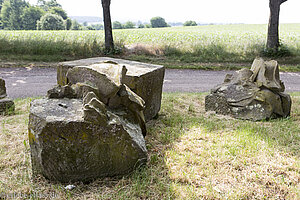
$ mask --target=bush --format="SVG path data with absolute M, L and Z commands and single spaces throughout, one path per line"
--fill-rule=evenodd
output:
M 54 7 L 52 8 L 51 8 L 49 12 L 53 14 L 54 14 L 61 16 L 65 21 L 68 17 L 66 11 L 65 11 L 60 7 Z
M 125 29 L 131 29 L 135 28 L 135 23 L 134 23 L 130 21 L 129 21 L 127 22 L 123 25 L 124 30 Z
M 118 21 L 114 21 L 112 26 L 114 26 L 111 28 L 116 29 L 122 29 L 123 27 L 123 25 Z
M 138 28 L 145 28 L 145 25 L 144 24 L 140 24 L 139 23 Z
M 22 21 L 22 25 L 24 30 L 36 30 L 37 28 L 37 23 L 39 19 L 43 16 L 44 12 L 41 8 L 37 7 L 29 6 L 31 7 L 28 7 L 24 8 L 22 16 L 21 15 Z
M 72 21 L 71 30 L 82 30 L 83 29 L 82 26 L 83 25 L 81 25 L 75 20 Z
M 145 24 L 145 28 L 152 28 L 151 25 L 152 24 Z
M 185 26 L 197 26 L 197 23 L 194 21 L 187 21 L 182 25 Z
M 68 18 L 65 20 L 66 30 L 70 30 L 72 26 L 72 20 L 69 18 Z
M 49 13 L 48 13 L 41 17 L 41 18 L 38 22 L 38 30 L 65 30 L 65 24 L 63 18 L 61 16 Z
M 152 28 L 167 27 L 168 27 L 168 25 L 165 20 L 164 18 L 160 17 L 152 17 L 150 21 Z
M 264 49 L 261 53 L 262 56 L 274 58 L 283 57 L 287 57 L 292 56 L 292 53 L 289 48 L 280 41 L 279 42 L 279 46 L 277 50 L 276 49 L 268 48 Z

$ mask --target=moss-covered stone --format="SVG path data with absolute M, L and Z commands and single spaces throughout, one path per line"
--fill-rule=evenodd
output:
M 0 99 L 2 99 L 6 97 L 7 96 L 6 92 L 5 81 L 4 80 L 0 78 Z
M 11 99 L 7 98 L 6 88 L 5 86 L 5 82 L 4 80 L 0 78 L 0 114 L 8 114 L 14 111 L 15 108 L 14 103 Z
M 29 119 L 29 139 L 31 150 L 32 165 L 34 174 L 41 174 L 49 179 L 62 182 L 89 181 L 101 177 L 123 175 L 128 173 L 137 167 L 145 163 L 147 159 L 147 152 L 144 139 L 141 133 L 141 129 L 134 117 L 118 115 L 109 110 L 101 110 L 102 114 L 106 116 L 107 121 L 100 124 L 91 122 L 84 119 L 84 109 L 82 100 L 78 99 L 40 99 L 32 101 Z M 129 113 L 121 109 L 116 113 Z M 96 100 L 91 97 L 90 102 Z M 89 104 L 93 106 L 95 102 Z

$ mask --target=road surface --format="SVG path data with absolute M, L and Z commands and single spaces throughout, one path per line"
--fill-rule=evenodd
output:
M 56 68 L 46 68 L 48 67 L 41 68 L 37 67 L 31 68 L 18 68 L 15 67 L 11 68 L 0 68 L 0 77 L 6 81 L 6 85 L 8 96 L 13 99 L 18 98 L 30 97 L 45 96 L 48 90 L 56 84 Z M 214 71 L 194 70 L 184 69 L 186 70 L 166 69 L 163 91 L 166 92 L 207 92 L 216 85 L 222 83 L 226 74 L 228 73 L 232 73 L 232 71 Z M 300 73 L 280 73 L 280 78 L 284 82 L 287 92 L 292 92 L 296 91 L 300 92 Z

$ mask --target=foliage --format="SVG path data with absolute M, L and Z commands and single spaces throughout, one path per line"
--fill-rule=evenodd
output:
M 114 21 L 112 25 L 112 28 L 115 29 L 122 29 L 123 27 L 123 25 L 118 21 Z
M 150 21 L 152 28 L 168 27 L 168 25 L 165 20 L 164 18 L 160 17 L 153 17 L 153 19 L 152 17 Z
M 82 26 L 75 20 L 72 20 L 72 21 L 71 29 L 69 30 L 82 30 Z
M 69 18 L 68 17 L 65 21 L 66 26 L 66 30 L 70 30 L 72 26 L 72 20 Z
M 55 0 L 38 0 L 37 3 L 37 5 L 43 9 L 43 10 L 47 12 L 48 11 L 52 9 L 50 8 L 59 7 L 61 8 L 62 6 Z
M 145 25 L 144 24 L 140 24 L 139 23 L 138 28 L 145 28 Z
M 30 5 L 26 2 L 22 0 L 5 0 L 2 5 L 1 14 L 1 19 L 4 29 L 15 30 L 20 30 L 23 28 L 22 25 L 22 19 L 21 17 L 23 13 L 23 10 L 24 8 L 29 6 Z
M 68 17 L 66 11 L 64 10 L 60 7 L 52 7 L 49 11 L 50 13 L 55 14 L 61 16 L 65 21 Z
M 38 30 L 65 30 L 65 24 L 63 18 L 61 16 L 49 13 L 48 13 L 41 17 L 40 21 L 38 21 Z
M 145 28 L 152 28 L 151 25 L 152 24 L 145 24 Z
M 0 0 L 1 5 L 0 20 L 0 29 L 13 30 L 37 30 L 37 21 L 41 19 L 41 18 L 44 13 L 49 11 L 50 13 L 60 15 L 63 19 L 67 20 L 67 13 L 62 9 L 60 4 L 58 4 L 56 0 L 45 1 L 45 0 L 38 0 L 38 6 L 32 6 L 24 0 Z
M 194 21 L 187 21 L 182 25 L 185 26 L 197 26 L 197 23 Z
M 264 56 L 273 58 L 284 57 L 288 57 L 292 56 L 292 52 L 291 51 L 287 46 L 283 44 L 281 40 L 279 41 L 279 45 L 277 49 L 275 48 L 266 48 L 260 53 Z
M 44 12 L 41 8 L 37 7 L 30 6 L 25 8 L 23 13 L 21 17 L 22 19 L 22 25 L 24 30 L 36 30 L 37 28 L 37 21 L 43 16 Z
M 103 30 L 104 29 L 103 24 L 92 24 L 91 27 L 96 30 Z
M 123 25 L 124 30 L 125 29 L 131 29 L 135 28 L 135 23 L 134 23 L 130 21 L 129 21 L 127 22 Z

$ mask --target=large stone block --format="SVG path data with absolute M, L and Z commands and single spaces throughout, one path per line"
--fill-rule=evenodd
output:
M 150 120 L 157 115 L 161 107 L 162 89 L 164 77 L 165 69 L 163 66 L 159 65 L 148 64 L 144 63 L 119 59 L 104 57 L 100 57 L 96 58 L 92 58 L 60 63 L 57 69 L 57 83 L 62 86 L 68 84 L 67 74 L 68 70 L 74 67 L 79 66 L 89 66 L 96 65 L 100 63 L 109 62 L 113 62 L 122 65 L 126 66 L 127 70 L 128 70 L 123 81 L 131 90 L 141 97 L 142 97 L 145 102 L 145 108 L 144 113 L 146 121 Z
M 139 124 L 123 110 L 117 111 L 111 111 L 109 107 L 106 107 L 94 97 L 93 93 L 89 93 L 84 99 L 44 99 L 34 100 L 31 104 L 29 120 L 29 140 L 31 148 L 31 155 L 33 171 L 34 174 L 41 174 L 51 180 L 63 182 L 85 181 L 90 181 L 96 178 L 126 174 L 147 161 L 147 152 L 141 128 Z

